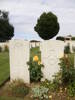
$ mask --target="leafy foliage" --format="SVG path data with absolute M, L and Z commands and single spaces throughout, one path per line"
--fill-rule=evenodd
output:
M 37 23 L 35 27 L 34 28 L 34 29 L 42 39 L 47 40 L 51 39 L 52 38 L 58 34 L 59 30 L 59 25 L 58 20 L 56 16 L 57 15 L 55 15 L 51 12 L 45 13 L 47 12 L 44 12 L 37 21 Z
M 34 98 L 36 100 L 36 98 L 39 100 L 48 100 L 48 91 L 49 89 L 43 86 L 39 86 L 41 87 L 36 87 L 32 88 L 33 99 Z
M 30 74 L 30 78 L 31 82 L 36 82 L 40 81 L 43 76 L 43 74 L 41 70 L 42 67 L 44 67 L 43 64 L 38 64 L 38 62 L 30 60 L 30 62 L 28 62 Z
M 49 89 L 50 92 L 53 92 L 58 89 L 58 85 L 59 87 L 58 83 L 57 83 L 53 81 L 53 82 L 46 79 L 45 81 L 41 82 L 41 86 L 43 86 Z
M 38 56 L 40 61 L 41 61 L 41 54 L 40 47 L 38 46 L 36 47 L 31 47 L 30 50 L 30 59 L 34 59 L 33 58 L 36 54 Z
M 75 80 L 75 70 L 74 65 L 69 55 L 68 55 L 67 59 L 66 57 L 61 58 L 60 61 L 59 65 L 61 66 L 61 71 L 62 75 L 61 79 L 62 77 L 62 83 L 65 84 L 69 84 Z
M 75 96 L 75 81 L 71 83 L 68 85 L 68 95 L 71 96 Z
M 43 74 L 41 70 L 44 66 L 43 65 L 41 62 L 41 52 L 39 47 L 38 46 L 36 47 L 32 47 L 30 50 L 30 58 L 29 62 L 26 63 L 29 65 L 30 77 L 31 82 L 35 82 L 40 81 L 43 76 Z
M 29 87 L 27 86 L 26 85 L 23 81 L 19 80 L 16 80 L 12 82 L 9 86 L 10 87 L 8 87 L 13 96 L 18 97 L 23 97 L 29 93 Z
M 70 48 L 70 44 L 68 43 L 64 48 L 64 53 L 67 54 L 71 53 Z
M 63 36 L 59 36 L 55 38 L 57 39 L 55 40 L 59 40 L 64 41 L 65 39 Z
M 9 40 L 14 36 L 14 27 L 9 23 L 8 12 L 2 11 L 0 11 L 0 41 L 4 41 Z

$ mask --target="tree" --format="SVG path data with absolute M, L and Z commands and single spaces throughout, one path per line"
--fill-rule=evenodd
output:
M 57 16 L 52 13 L 53 12 L 47 12 L 49 13 L 44 12 L 37 21 L 37 23 L 35 27 L 34 28 L 34 29 L 42 39 L 47 40 L 51 39 L 52 38 L 58 34 L 59 30 L 59 25 L 58 21 Z
M 62 36 L 58 36 L 57 38 L 56 36 L 56 40 L 59 40 L 64 41 L 65 39 L 66 38 Z
M 0 9 L 0 41 L 4 41 L 9 40 L 14 36 L 14 27 L 9 23 L 8 12 L 2 11 Z

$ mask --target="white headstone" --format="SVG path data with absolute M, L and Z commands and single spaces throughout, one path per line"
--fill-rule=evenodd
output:
M 30 77 L 27 63 L 29 60 L 29 53 L 30 55 L 29 50 L 29 42 L 28 41 L 20 40 L 11 40 L 10 43 L 10 78 L 12 82 L 12 80 L 16 80 L 20 79 L 27 83 L 30 83 Z
M 42 42 L 40 47 L 41 51 L 41 56 L 42 62 L 44 65 L 43 71 L 42 69 L 44 75 L 44 79 L 52 80 L 54 78 L 52 76 L 59 71 L 60 67 L 58 64 L 59 62 L 59 58 L 62 53 L 63 55 L 64 50 L 63 52 L 64 48 L 64 42 L 55 40 L 47 40 L 49 41 L 44 41 Z

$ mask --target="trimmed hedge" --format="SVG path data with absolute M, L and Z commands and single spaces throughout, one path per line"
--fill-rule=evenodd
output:
M 65 39 L 66 38 L 62 36 L 58 36 L 57 38 L 56 36 L 56 40 L 59 40 L 64 41 Z M 72 37 L 71 40 L 75 41 L 75 37 Z M 67 38 L 66 40 L 68 40 Z

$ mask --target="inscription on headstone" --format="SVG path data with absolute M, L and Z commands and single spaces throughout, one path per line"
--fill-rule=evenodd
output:
M 63 53 L 64 47 L 64 42 L 52 40 L 47 40 L 49 41 L 45 41 L 41 43 L 41 48 L 40 46 L 41 52 L 41 56 L 42 62 L 44 65 L 45 66 L 42 71 L 43 71 L 44 77 L 44 79 L 47 79 L 50 80 L 54 78 L 52 76 L 59 71 L 60 68 L 58 64 L 59 62 L 59 57 L 60 53 Z

